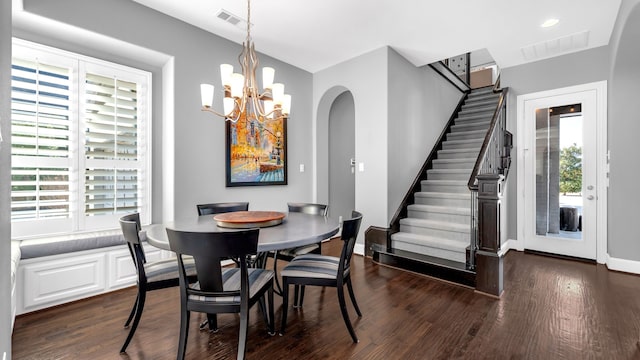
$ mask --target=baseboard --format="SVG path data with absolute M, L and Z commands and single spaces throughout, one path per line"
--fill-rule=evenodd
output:
M 520 248 L 520 244 L 517 240 L 513 239 L 509 239 L 502 245 L 501 250 L 503 254 L 506 254 L 509 250 L 513 250 L 521 251 L 525 250 Z
M 356 243 L 354 249 L 354 253 L 360 255 L 364 255 L 364 251 L 365 247 L 364 244 Z
M 640 261 L 629 260 L 617 258 L 613 258 L 608 253 L 606 256 L 606 265 L 609 270 L 619 271 L 624 272 L 635 274 L 640 274 Z

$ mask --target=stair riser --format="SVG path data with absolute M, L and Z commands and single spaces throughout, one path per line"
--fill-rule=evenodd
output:
M 451 231 L 434 228 L 416 226 L 401 224 L 400 229 L 401 232 L 406 232 L 434 237 L 463 242 L 469 241 L 470 237 L 469 232 L 461 232 Z
M 453 141 L 458 140 L 483 140 L 485 135 L 486 134 L 482 133 L 465 131 L 463 132 L 456 132 L 448 133 L 446 139 L 449 140 Z
M 449 172 L 443 173 L 438 173 L 430 171 L 427 171 L 427 179 L 430 180 L 468 180 L 471 173 L 471 171 L 462 173 L 453 173 Z
M 444 150 L 470 149 L 476 150 L 478 153 L 482 144 L 482 141 L 465 142 L 461 143 L 454 143 L 447 141 L 445 141 L 442 145 Z
M 433 184 L 426 181 L 421 183 L 421 192 L 434 192 L 455 193 L 469 193 L 468 185 L 451 185 Z
M 462 110 L 458 113 L 458 117 L 461 118 L 469 117 L 473 116 L 492 117 L 494 110 L 480 109 L 471 109 L 467 110 Z
M 479 152 L 479 148 L 478 146 L 478 150 L 459 152 L 450 153 L 438 151 L 437 158 L 438 159 L 451 159 L 472 158 L 477 158 Z
M 451 127 L 451 134 L 459 132 L 474 131 L 481 130 L 486 132 L 488 130 L 490 123 L 490 121 L 483 121 L 472 124 L 455 125 Z
M 475 164 L 475 159 L 474 161 L 464 162 L 433 162 L 433 169 L 471 169 L 473 168 Z
M 493 113 L 485 113 L 481 114 L 469 115 L 464 116 L 459 114 L 456 118 L 454 123 L 457 125 L 466 124 L 468 124 L 474 122 L 486 121 L 490 121 L 492 118 Z
M 437 197 L 427 197 L 415 195 L 415 203 L 424 205 L 445 206 L 453 207 L 470 208 L 470 197 L 467 199 L 445 198 Z
M 474 104 L 470 105 L 463 105 L 460 112 L 459 111 L 459 115 L 476 113 L 487 112 L 494 112 L 496 107 L 495 106 L 487 105 L 481 105 Z
M 449 250 L 441 249 L 418 245 L 410 243 L 406 243 L 401 241 L 392 241 L 392 247 L 401 250 L 413 252 L 426 255 L 450 260 L 464 263 L 466 260 L 466 254 L 462 253 L 454 252 Z
M 457 224 L 461 224 L 466 225 L 470 224 L 470 215 L 464 215 L 444 213 L 435 212 L 427 211 L 421 211 L 409 210 L 407 215 L 411 218 L 415 218 L 429 220 L 440 221 L 444 221 Z
M 465 105 L 483 104 L 488 105 L 492 104 L 497 107 L 498 98 L 499 100 L 499 95 L 484 95 L 482 96 L 478 96 L 468 97 L 465 101 Z

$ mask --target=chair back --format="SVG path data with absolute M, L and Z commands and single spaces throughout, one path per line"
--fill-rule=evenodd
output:
M 342 226 L 341 238 L 344 242 L 340 258 L 339 269 L 338 271 L 344 276 L 348 274 L 350 270 L 350 264 L 359 230 L 362 218 L 362 214 L 356 211 L 352 211 L 351 219 L 344 220 Z M 341 278 L 339 275 L 338 277 L 339 281 Z
M 246 257 L 257 253 L 259 229 L 252 229 L 239 231 L 219 232 L 212 232 L 208 233 L 179 231 L 167 228 L 167 233 L 170 247 L 177 255 L 179 265 L 179 274 L 181 286 L 188 283 L 186 277 L 186 272 L 183 262 L 183 255 L 193 256 L 195 263 L 200 290 L 204 292 L 223 292 L 223 281 L 220 260 L 228 258 L 238 258 L 241 270 L 241 288 L 243 292 L 246 288 L 248 293 L 248 269 Z
M 137 271 L 138 275 L 138 279 L 141 284 L 146 282 L 146 275 L 144 269 L 144 265 L 146 261 L 145 253 L 140 240 L 139 233 L 141 229 L 139 213 L 133 213 L 121 217 L 119 221 L 124 238 L 127 243 L 129 251 Z
M 231 202 L 227 203 L 217 203 L 201 204 L 197 205 L 197 209 L 200 216 L 205 215 L 222 213 L 240 211 L 248 211 L 249 203 L 247 202 Z
M 288 203 L 288 211 L 291 212 L 305 213 L 305 214 L 326 216 L 328 209 L 328 205 L 324 204 L 306 203 Z

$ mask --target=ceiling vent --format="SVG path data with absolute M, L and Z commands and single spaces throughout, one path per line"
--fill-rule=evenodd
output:
M 217 13 L 216 12 L 216 17 L 222 20 L 240 28 L 245 28 L 247 23 L 246 20 L 239 17 L 224 9 L 219 9 Z
M 589 31 L 584 31 L 582 32 L 576 33 L 566 36 L 526 46 L 522 47 L 521 50 L 523 57 L 526 61 L 552 57 L 560 54 L 577 51 L 578 50 L 585 49 L 588 45 Z

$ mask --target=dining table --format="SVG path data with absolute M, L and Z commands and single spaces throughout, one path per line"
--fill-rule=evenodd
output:
M 339 232 L 340 226 L 339 219 L 331 217 L 292 212 L 286 213 L 280 224 L 260 228 L 257 252 L 261 253 L 292 248 L 317 243 L 323 240 L 331 238 Z M 166 232 L 167 228 L 180 231 L 197 232 L 214 232 L 237 231 L 237 229 L 218 226 L 218 222 L 214 219 L 214 215 L 195 216 L 170 221 L 160 224 L 154 224 L 143 227 L 148 244 L 161 249 L 171 250 Z

